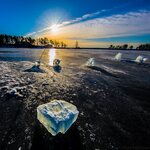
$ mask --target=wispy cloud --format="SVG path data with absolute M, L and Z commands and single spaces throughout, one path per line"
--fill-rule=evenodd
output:
M 78 39 L 78 38 L 82 39 L 87 38 L 98 38 L 111 37 L 124 36 L 135 35 L 146 34 L 150 33 L 150 11 L 142 10 L 135 12 L 129 12 L 125 14 L 115 15 L 114 15 L 107 17 L 91 19 L 84 22 L 82 22 L 65 27 L 65 29 L 64 31 L 63 29 L 61 34 L 66 34 L 66 37 L 74 38 Z
M 91 13 L 87 14 L 86 14 L 82 16 L 72 20 L 61 22 L 63 23 L 58 24 L 58 27 L 62 27 L 77 23 L 81 22 L 86 20 L 97 16 L 102 13 L 111 10 L 109 9 L 105 10 L 107 9 L 103 9 L 103 10 L 95 12 L 90 14 Z M 50 27 L 47 27 L 35 32 L 28 33 L 26 36 L 30 36 L 44 32 L 48 30 L 51 30 L 52 28 L 52 26 L 48 26 Z
M 146 34 L 150 34 L 150 11 L 148 10 L 141 10 L 134 12 L 130 12 L 123 14 L 112 15 L 107 17 L 100 17 L 99 14 L 109 10 L 103 10 L 90 14 L 86 14 L 79 18 L 74 19 L 69 21 L 63 22 L 59 25 L 60 29 L 59 34 L 55 35 L 54 35 L 50 32 L 51 27 L 48 27 L 43 29 L 39 31 L 28 34 L 28 36 L 40 34 L 44 34 L 44 36 L 52 37 L 58 39 L 64 39 L 68 40 L 73 43 L 74 40 L 77 39 L 81 41 L 85 44 L 90 43 L 90 39 L 94 44 L 94 39 L 118 37 L 129 36 Z
M 129 2 L 123 5 L 117 6 L 110 9 L 103 9 L 93 13 L 88 13 L 83 15 L 83 16 L 76 18 L 72 20 L 66 21 L 63 22 L 58 24 L 59 27 L 62 27 L 78 23 L 88 20 L 92 19 L 93 18 L 97 17 L 101 14 L 107 12 L 120 8 L 122 8 L 131 4 L 133 3 L 131 2 Z M 26 35 L 24 36 L 32 36 L 38 34 L 40 34 L 44 32 L 48 31 L 52 29 L 52 26 L 48 26 L 48 27 L 42 29 L 34 32 L 29 33 Z

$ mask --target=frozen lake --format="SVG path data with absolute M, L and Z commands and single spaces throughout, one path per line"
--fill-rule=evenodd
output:
M 148 58 L 148 63 L 150 60 L 150 52 L 146 51 L 138 51 L 124 50 L 126 51 L 120 50 L 104 50 L 86 49 L 53 49 L 55 48 L 49 49 L 40 49 L 32 49 L 14 48 L 0 48 L 0 60 L 7 61 L 35 61 L 39 59 L 43 51 L 44 51 L 43 58 L 42 56 L 42 61 L 46 63 L 47 64 L 51 65 L 54 59 L 57 58 L 61 60 L 62 61 L 62 65 L 68 65 L 66 64 L 73 65 L 78 65 L 76 66 L 83 64 L 87 61 L 88 58 L 93 57 L 96 59 L 97 65 L 99 65 L 100 61 L 99 63 L 100 58 L 101 60 L 105 59 L 106 61 L 107 59 L 109 60 L 113 59 L 115 55 L 119 52 L 123 53 L 123 58 L 135 59 L 137 56 L 141 55 Z
M 44 73 L 25 72 L 25 70 L 31 68 L 36 60 L 38 60 L 44 49 L 28 49 L 0 48 L 0 115 L 2 118 L 0 124 L 0 149 L 14 149 L 18 149 L 18 145 L 25 143 L 24 147 L 28 147 L 29 142 L 27 137 L 31 137 L 32 146 L 31 150 L 43 149 L 50 150 L 63 149 L 67 150 L 70 149 L 74 150 L 83 149 L 89 150 L 104 149 L 144 149 L 149 149 L 150 147 L 150 95 L 150 52 L 146 51 L 130 51 L 81 49 L 45 49 L 42 59 L 42 62 L 51 65 L 54 59 L 57 58 L 61 60 L 61 70 L 59 73 L 54 71 L 53 67 L 47 67 L 47 65 L 41 65 L 41 68 L 46 72 Z M 37 122 L 36 111 L 37 106 L 55 99 L 65 100 L 74 104 L 79 109 L 79 116 L 76 123 L 66 134 L 53 137 Z M 149 59 L 145 64 L 141 64 L 125 62 L 118 62 L 113 59 L 118 52 L 123 53 L 123 58 L 136 59 L 137 56 L 141 55 Z M 96 67 L 89 68 L 84 65 L 89 58 L 94 57 L 96 61 Z M 8 95 L 8 92 L 14 88 L 17 88 L 22 97 L 16 97 Z

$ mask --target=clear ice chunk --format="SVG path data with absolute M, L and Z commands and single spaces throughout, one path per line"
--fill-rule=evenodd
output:
M 86 66 L 89 67 L 95 66 L 95 59 L 93 58 L 89 58 L 87 62 L 86 61 Z
M 121 61 L 122 57 L 122 53 L 117 53 L 115 57 L 115 60 Z
M 54 136 L 60 132 L 64 134 L 71 126 L 76 120 L 78 116 L 79 112 L 76 107 L 72 104 L 62 100 L 54 100 L 50 102 L 39 106 L 37 108 L 37 117 L 38 119 L 50 133 Z
M 148 60 L 147 59 L 147 58 L 144 57 L 139 55 L 136 59 L 135 62 L 139 63 L 143 63 Z

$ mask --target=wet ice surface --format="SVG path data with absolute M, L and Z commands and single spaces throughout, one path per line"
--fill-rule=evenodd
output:
M 73 149 L 75 150 L 80 149 L 90 150 L 101 149 L 132 149 L 137 148 L 141 149 L 150 147 L 150 118 L 150 92 L 150 68 L 149 61 L 145 64 L 136 64 L 124 62 L 118 62 L 112 59 L 119 51 L 103 51 L 99 52 L 95 51 L 92 52 L 84 50 L 81 53 L 80 50 L 73 51 L 69 50 L 58 50 L 57 55 L 61 62 L 61 72 L 57 73 L 52 67 L 48 67 L 44 65 L 40 66 L 46 73 L 27 72 L 23 71 L 30 68 L 35 64 L 28 61 L 14 62 L 0 61 L 0 114 L 1 118 L 0 125 L 0 149 L 17 149 L 21 147 L 21 149 L 66 149 L 64 150 Z M 63 135 L 59 134 L 54 137 L 37 121 L 36 110 L 37 106 L 47 103 L 55 99 L 63 99 L 77 106 L 80 113 L 76 123 Z M 149 58 L 150 54 L 149 52 L 131 52 L 125 51 L 123 55 L 126 58 L 130 57 L 135 58 L 140 55 L 143 55 Z M 89 68 L 85 67 L 86 60 L 92 57 L 96 59 L 97 66 L 93 68 Z M 47 51 L 44 57 L 45 63 L 49 61 L 48 52 Z
M 42 123 L 49 132 L 54 136 L 60 132 L 64 134 L 71 126 L 76 120 L 78 116 L 79 113 L 76 107 L 72 104 L 65 101 L 59 100 L 53 100 L 52 102 L 41 105 L 37 107 L 37 116 L 38 120 Z

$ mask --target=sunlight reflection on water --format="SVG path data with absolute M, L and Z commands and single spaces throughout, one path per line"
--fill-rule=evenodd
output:
M 49 65 L 52 66 L 53 66 L 53 62 L 56 57 L 56 49 L 52 48 L 53 49 L 49 49 L 49 54 L 48 52 L 49 58 Z

